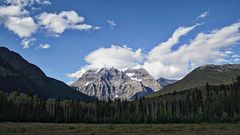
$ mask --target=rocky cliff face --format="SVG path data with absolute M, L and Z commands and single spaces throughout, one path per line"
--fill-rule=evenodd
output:
M 89 70 L 85 73 L 75 82 L 74 82 L 71 86 L 84 93 L 91 96 L 96 97 L 101 100 L 106 100 L 110 99 L 113 100 L 118 98 L 123 99 L 131 100 L 135 98 L 144 96 L 153 92 L 156 91 L 160 90 L 162 87 L 143 69 L 129 69 L 123 72 L 118 70 L 114 68 L 101 68 L 103 69 L 93 70 Z
M 40 68 L 35 65 L 30 63 L 23 58 L 18 54 L 3 47 L 0 47 L 0 90 L 8 92 L 17 91 L 31 94 L 35 95 L 35 94 L 42 98 L 76 98 L 82 100 L 92 100 L 92 98 L 80 92 L 73 89 L 64 83 L 55 79 L 47 77 Z
M 124 72 L 124 73 L 128 75 L 128 76 L 132 81 L 136 81 L 141 82 L 143 86 L 154 91 L 154 92 L 158 91 L 162 88 L 161 85 L 160 86 L 152 76 L 148 74 L 146 70 L 141 68 L 142 69 L 129 69 Z

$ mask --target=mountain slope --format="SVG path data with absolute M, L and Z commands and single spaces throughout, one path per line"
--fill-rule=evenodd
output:
M 96 97 L 101 100 L 107 100 L 109 99 L 113 100 L 117 98 L 131 100 L 137 97 L 141 97 L 149 94 L 159 90 L 161 89 L 161 86 L 148 74 L 146 70 L 142 69 L 129 69 L 123 72 L 118 70 L 114 68 L 101 68 L 103 69 L 95 70 L 89 70 L 85 73 L 75 82 L 71 85 L 71 86 L 84 93 L 91 96 Z
M 34 65 L 28 62 L 24 59 L 18 54 L 3 47 L 0 47 L 0 90 L 7 91 L 5 92 L 17 91 L 34 94 L 36 94 L 40 97 L 45 98 L 66 98 L 64 97 L 73 98 L 78 98 L 84 100 L 91 100 L 92 98 L 73 89 L 64 83 L 55 79 L 47 77 L 41 70 L 41 69 Z
M 163 87 L 164 87 L 171 84 L 175 83 L 177 80 L 169 79 L 164 78 L 161 78 L 157 79 L 157 82 Z
M 231 83 L 233 78 L 234 78 L 238 75 L 240 75 L 240 65 L 238 64 L 228 64 L 224 65 L 206 65 L 199 67 L 195 69 L 182 79 L 172 84 L 165 87 L 160 91 L 149 96 L 157 96 L 166 93 L 171 93 L 175 91 L 180 91 L 192 88 L 199 87 L 206 85 L 207 82 L 211 85 L 227 84 Z

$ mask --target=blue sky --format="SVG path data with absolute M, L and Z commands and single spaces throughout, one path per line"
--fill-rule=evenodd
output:
M 76 77 L 76 74 L 72 75 L 69 74 L 79 71 L 77 78 L 85 69 L 96 68 L 103 66 L 115 66 L 121 70 L 125 68 L 136 67 L 143 67 L 155 77 L 181 78 L 193 68 L 205 64 L 210 64 L 239 63 L 239 40 L 240 34 L 239 30 L 240 8 L 240 0 L 208 0 L 202 1 L 186 0 L 182 1 L 176 0 L 167 0 L 163 1 L 155 0 L 123 0 L 119 1 L 107 0 L 70 0 L 43 0 L 41 3 L 36 0 L 1 0 L 0 15 L 0 45 L 8 48 L 21 54 L 24 58 L 40 67 L 48 76 L 56 78 L 65 82 L 73 81 L 77 79 L 68 77 Z M 53 14 L 57 16 L 64 15 L 63 19 L 67 19 L 65 14 L 73 14 L 73 12 L 77 14 L 76 23 L 67 24 L 63 30 L 59 32 L 59 27 L 51 27 L 50 22 L 46 22 L 48 17 Z M 27 28 L 28 33 L 21 33 L 21 30 L 25 30 L 24 26 L 15 27 L 9 24 L 12 16 L 16 19 L 21 19 L 29 17 L 25 26 L 32 24 L 31 29 Z M 19 8 L 21 13 L 12 13 L 15 15 L 9 15 L 9 12 L 5 13 L 7 7 L 13 5 Z M 197 43 L 196 36 L 204 32 L 205 40 L 210 40 L 202 45 Z M 221 45 L 222 41 L 210 42 L 217 40 L 222 37 L 228 39 L 232 38 L 234 40 Z M 170 45 L 170 50 L 165 51 L 156 47 L 164 46 L 164 43 Z M 216 32 L 221 30 L 227 35 L 222 36 Z M 23 47 L 24 41 L 33 41 Z M 174 36 L 175 31 L 181 31 L 180 35 Z M 172 46 L 169 40 L 172 36 L 174 41 Z M 184 49 L 184 45 L 193 47 Z M 203 49 L 216 45 L 215 48 Z M 28 1 L 33 1 L 31 6 Z M 212 35 L 211 40 L 207 38 Z M 202 18 L 197 18 L 202 14 Z M 55 19 L 56 23 L 60 20 Z M 228 31 L 232 32 L 228 35 Z M 198 45 L 194 45 L 193 41 Z

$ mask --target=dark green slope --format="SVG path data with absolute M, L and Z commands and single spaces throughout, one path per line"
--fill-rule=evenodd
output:
M 81 100 L 92 100 L 92 98 L 84 94 L 73 89 L 64 83 L 55 79 L 47 77 L 41 70 L 41 69 L 34 65 L 28 62 L 24 59 L 18 54 L 14 52 L 10 51 L 6 48 L 2 47 L 0 47 L 0 90 L 8 92 L 14 91 L 18 91 L 26 93 L 35 94 L 36 94 L 40 97 L 45 98 L 77 98 Z
M 186 90 L 192 88 L 205 86 L 207 82 L 211 85 L 227 84 L 231 83 L 233 78 L 234 78 L 238 75 L 240 75 L 240 65 L 238 64 L 227 64 L 225 65 L 207 65 L 199 67 L 195 69 L 182 79 L 173 84 L 169 85 L 158 92 L 154 93 L 153 94 L 148 96 L 149 97 L 158 96 L 162 94 L 176 92 Z

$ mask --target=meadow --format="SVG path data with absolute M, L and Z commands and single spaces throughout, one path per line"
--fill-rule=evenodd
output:
M 234 124 L 210 124 L 206 123 L 198 124 L 70 124 L 48 123 L 19 123 L 5 122 L 0 124 L 0 134 L 3 135 L 239 135 L 240 131 L 240 123 Z

